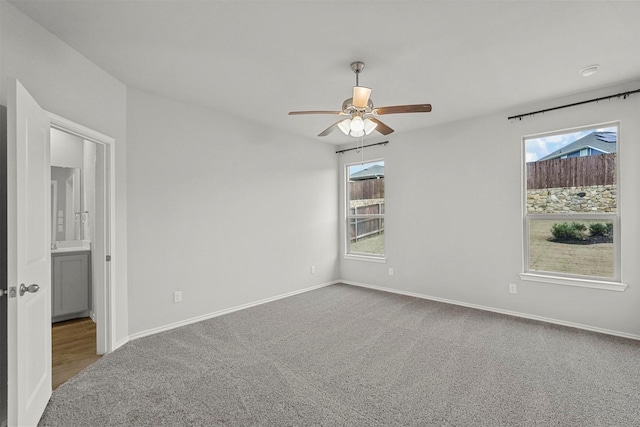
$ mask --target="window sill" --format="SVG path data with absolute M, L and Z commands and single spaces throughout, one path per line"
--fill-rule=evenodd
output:
M 568 278 L 555 276 L 551 276 L 539 274 L 527 273 L 520 273 L 520 280 L 555 284 L 559 285 L 580 287 L 622 292 L 626 290 L 627 285 L 620 282 L 612 282 L 589 279 Z
M 365 255 L 346 254 L 343 259 L 349 260 L 353 260 L 369 262 L 380 263 L 386 263 L 386 258 L 384 257 L 369 256 Z

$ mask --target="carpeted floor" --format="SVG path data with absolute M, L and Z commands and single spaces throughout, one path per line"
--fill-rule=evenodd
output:
M 334 285 L 145 338 L 139 339 L 104 357 L 56 390 L 39 425 L 47 426 L 507 426 L 640 426 L 640 342 L 378 291 L 344 285 Z

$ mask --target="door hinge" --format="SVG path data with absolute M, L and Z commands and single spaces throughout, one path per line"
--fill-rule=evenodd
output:
M 106 255 L 106 262 L 110 262 L 111 260 L 111 255 Z

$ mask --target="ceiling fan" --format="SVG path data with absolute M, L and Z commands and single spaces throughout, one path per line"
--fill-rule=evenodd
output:
M 433 109 L 430 104 L 421 104 L 378 107 L 374 107 L 372 100 L 370 99 L 371 89 L 366 87 L 359 86 L 359 75 L 364 68 L 365 63 L 358 61 L 351 63 L 351 68 L 356 75 L 356 86 L 353 87 L 353 92 L 352 97 L 347 99 L 343 102 L 341 111 L 325 111 L 321 110 L 311 111 L 293 111 L 287 114 L 292 115 L 325 114 L 347 116 L 347 117 L 335 123 L 320 133 L 318 136 L 326 136 L 337 128 L 339 129 L 346 135 L 357 137 L 368 135 L 375 130 L 384 135 L 394 132 L 394 130 L 376 118 L 379 116 L 389 114 L 408 113 L 429 112 Z

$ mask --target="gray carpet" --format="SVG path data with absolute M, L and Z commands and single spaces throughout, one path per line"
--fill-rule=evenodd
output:
M 334 285 L 134 341 L 104 357 L 56 390 L 39 425 L 46 426 L 478 426 L 640 426 L 640 342 L 450 305 L 344 285 Z

